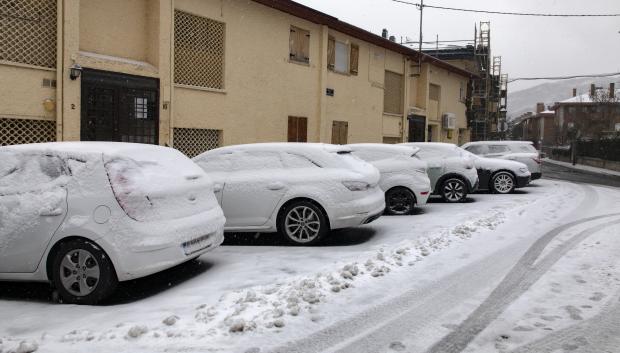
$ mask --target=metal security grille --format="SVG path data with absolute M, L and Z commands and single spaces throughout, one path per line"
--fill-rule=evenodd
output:
M 0 146 L 31 143 L 51 142 L 56 141 L 56 122 L 54 121 L 37 120 L 29 119 L 18 119 L 0 118 Z
M 186 85 L 217 89 L 224 89 L 224 50 L 225 24 L 206 18 L 175 10 L 174 38 L 175 44 L 174 65 L 175 83 Z
M 51 68 L 56 68 L 56 49 L 57 15 L 56 0 L 0 0 L 0 47 L 0 60 Z
M 392 114 L 403 114 L 403 102 L 404 96 L 403 79 L 403 75 L 399 74 L 389 71 L 385 71 L 384 96 L 384 112 Z
M 173 147 L 184 153 L 191 158 L 196 156 L 208 150 L 220 147 L 222 142 L 222 130 L 185 128 L 173 128 Z

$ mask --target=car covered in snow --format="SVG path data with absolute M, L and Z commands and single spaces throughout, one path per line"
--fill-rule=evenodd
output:
M 541 179 L 542 173 L 541 163 L 542 163 L 540 154 L 531 141 L 477 141 L 463 144 L 461 147 L 469 152 L 482 157 L 503 159 L 516 161 L 525 164 L 531 173 L 531 180 Z
M 117 283 L 149 275 L 195 258 L 221 244 L 225 219 L 213 192 L 212 183 L 204 172 L 188 158 L 174 149 L 158 146 L 126 143 L 86 142 L 61 142 L 0 147 L 0 280 L 25 281 L 51 281 L 64 303 L 93 304 L 103 300 L 115 290 Z
M 420 149 L 416 156 L 426 162 L 428 166 L 427 171 L 429 177 L 433 188 L 433 194 L 441 196 L 445 202 L 461 202 L 465 200 L 468 194 L 478 189 L 478 174 L 475 168 L 473 160 L 455 145 L 446 143 L 426 142 L 403 143 L 402 145 L 416 147 Z
M 465 150 L 462 150 L 463 154 L 468 154 L 474 162 L 475 167 L 478 173 L 479 181 L 478 190 L 487 190 L 494 193 L 503 194 L 511 193 L 517 188 L 521 188 L 527 186 L 531 180 L 531 174 L 526 165 L 519 162 L 509 160 L 486 158 L 475 155 Z
M 431 192 L 430 180 L 427 174 L 427 163 L 414 156 L 420 148 L 414 147 L 385 144 L 368 143 L 366 144 L 352 144 L 348 145 L 354 155 L 376 167 L 381 174 L 379 185 L 385 193 L 386 213 L 393 215 L 401 215 L 412 214 L 416 204 L 421 205 L 426 204 Z
M 224 147 L 208 151 L 192 159 L 214 180 L 216 195 L 226 215 L 225 230 L 231 232 L 279 232 L 287 241 L 297 245 L 315 244 L 332 229 L 351 227 L 371 222 L 381 215 L 385 207 L 384 196 L 378 184 L 380 176 L 376 168 L 354 156 L 349 147 L 324 144 L 298 143 L 259 143 Z

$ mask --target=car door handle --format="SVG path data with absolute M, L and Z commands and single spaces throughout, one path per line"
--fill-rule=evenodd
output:
M 45 217 L 55 217 L 63 215 L 63 210 L 60 208 L 55 208 L 57 209 L 47 210 L 43 210 L 39 212 L 39 215 Z
M 223 185 L 220 183 L 215 183 L 213 186 L 213 191 L 216 193 L 221 192 L 223 188 Z
M 267 189 L 272 190 L 280 190 L 285 188 L 285 184 L 281 182 L 272 182 L 267 185 Z

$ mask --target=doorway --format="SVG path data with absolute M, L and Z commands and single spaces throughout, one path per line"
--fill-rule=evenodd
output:
M 159 83 L 158 79 L 143 77 L 90 69 L 83 69 L 81 84 L 81 141 L 107 141 L 158 144 L 159 130 Z
M 409 133 L 408 142 L 425 142 L 426 116 L 416 115 L 409 115 L 408 118 L 409 129 Z

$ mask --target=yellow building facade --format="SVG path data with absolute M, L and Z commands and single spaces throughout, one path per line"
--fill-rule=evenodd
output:
M 176 147 L 191 156 L 210 148 L 233 144 L 275 141 L 300 141 L 338 143 L 381 142 L 392 143 L 419 140 L 427 140 L 463 143 L 469 139 L 465 115 L 464 90 L 471 75 L 467 71 L 426 56 L 314 10 L 287 0 L 26 0 L 2 2 L 3 43 L 9 43 L 0 53 L 0 144 L 54 141 L 99 140 L 154 143 Z

